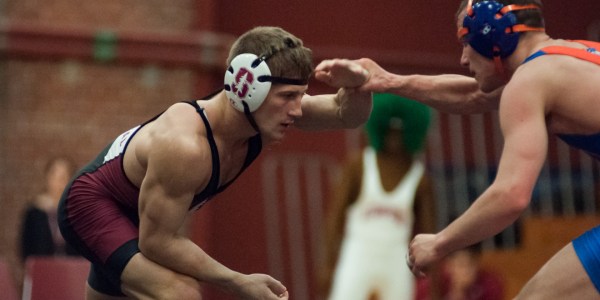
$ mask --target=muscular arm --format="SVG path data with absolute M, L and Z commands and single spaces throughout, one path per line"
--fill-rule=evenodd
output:
M 141 252 L 148 258 L 163 266 L 179 273 L 185 274 L 205 282 L 214 283 L 222 286 L 231 281 L 237 274 L 211 258 L 199 247 L 180 233 L 192 199 L 198 186 L 204 183 L 205 179 L 199 179 L 195 176 L 190 176 L 189 170 L 194 170 L 194 174 L 201 174 L 209 172 L 201 168 L 210 168 L 210 164 L 202 166 L 198 163 L 203 154 L 199 150 L 195 142 L 166 134 L 159 134 L 152 137 L 152 149 L 148 155 L 148 163 L 146 175 L 141 185 L 139 210 L 140 218 L 140 237 L 139 244 Z
M 383 93 L 391 93 L 415 100 L 439 110 L 447 113 L 466 114 L 481 113 L 497 109 L 502 88 L 490 93 L 483 93 L 474 78 L 466 76 L 454 74 L 432 75 L 402 75 L 390 73 L 381 67 L 371 59 L 364 58 L 355 61 L 369 72 L 369 80 L 361 86 L 359 90 Z M 340 59 L 336 59 L 322 62 L 317 68 L 327 69 Z
M 458 114 L 468 114 L 481 113 L 498 109 L 498 103 L 501 92 L 501 89 L 495 91 L 487 94 L 480 91 L 475 79 L 466 76 L 453 74 L 431 75 L 401 75 L 392 74 L 387 78 L 388 86 L 385 92 L 397 94 L 410 99 L 416 100 L 422 103 L 444 112 Z
M 372 98 L 371 93 L 367 93 L 359 92 L 353 89 L 340 88 L 337 94 L 308 96 L 310 95 L 305 95 L 302 102 L 303 117 L 296 121 L 295 125 L 299 128 L 306 130 L 341 129 L 351 129 L 356 128 L 366 122 L 369 118 L 372 106 Z
M 194 109 L 184 104 L 175 104 L 148 127 L 144 141 L 140 141 L 138 161 L 147 167 L 140 188 L 139 211 L 140 224 L 139 247 L 145 257 L 170 270 L 219 287 L 244 299 L 287 299 L 288 295 L 285 286 L 267 274 L 243 274 L 232 270 L 213 259 L 193 242 L 183 235 L 183 228 L 190 205 L 195 194 L 206 186 L 210 179 L 212 169 L 210 148 L 206 139 L 201 138 L 204 134 L 200 126 L 192 126 L 193 122 L 201 123 Z
M 433 264 L 451 252 L 483 240 L 497 234 L 514 222 L 526 208 L 529 203 L 534 186 L 546 157 L 548 139 L 545 118 L 545 96 L 541 94 L 542 89 L 531 80 L 518 80 L 506 87 L 501 103 L 500 112 L 501 127 L 505 141 L 497 175 L 493 183 L 471 206 L 467 211 L 438 234 L 425 234 L 417 235 L 411 243 L 409 251 L 413 274 L 419 275 Z

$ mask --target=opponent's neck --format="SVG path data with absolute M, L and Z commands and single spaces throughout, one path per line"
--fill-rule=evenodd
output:
M 513 54 L 503 61 L 506 67 L 511 74 L 522 64 L 525 59 L 534 53 L 543 48 L 551 44 L 552 40 L 546 33 L 542 32 L 528 32 L 522 34 L 517 48 Z

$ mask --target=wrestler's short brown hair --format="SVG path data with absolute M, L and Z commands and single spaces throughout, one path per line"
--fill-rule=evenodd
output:
M 235 41 L 230 50 L 229 56 L 227 59 L 227 66 L 229 66 L 232 60 L 239 54 L 248 53 L 267 57 L 266 61 L 273 76 L 299 79 L 307 81 L 312 73 L 314 68 L 312 60 L 312 51 L 308 48 L 304 46 L 302 40 L 290 33 L 278 27 L 274 27 L 261 26 L 252 29 L 242 35 Z

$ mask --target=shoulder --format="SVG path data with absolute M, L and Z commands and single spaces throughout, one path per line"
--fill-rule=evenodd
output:
M 185 103 L 177 103 L 172 105 L 152 123 L 149 129 L 149 136 L 155 146 L 164 146 L 174 142 L 178 146 L 182 145 L 179 143 L 192 142 L 200 137 L 205 136 L 206 129 L 198 113 L 193 106 Z
M 502 93 L 500 105 L 501 109 L 507 105 L 514 106 L 528 105 L 536 103 L 540 104 L 549 99 L 553 95 L 556 88 L 556 82 L 560 80 L 560 75 L 556 76 L 556 67 L 551 64 L 546 64 L 541 61 L 533 61 L 518 68 L 512 76 L 510 80 L 506 85 Z
M 210 176 L 210 148 L 206 136 L 206 129 L 193 106 L 183 103 L 171 105 L 154 123 L 147 134 L 148 141 L 147 154 L 147 174 L 159 178 L 163 181 L 173 183 L 175 189 L 179 188 L 186 189 L 193 188 L 197 185 L 202 185 L 205 177 Z M 190 170 L 194 170 L 192 177 Z

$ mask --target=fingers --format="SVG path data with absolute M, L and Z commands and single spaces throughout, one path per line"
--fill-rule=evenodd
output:
M 315 71 L 322 71 L 329 70 L 335 65 L 344 60 L 342 59 L 327 59 L 329 60 L 324 60 L 318 64 L 315 68 Z
M 414 276 L 419 277 L 425 277 L 426 275 L 424 271 L 423 271 L 417 266 L 415 261 L 416 261 L 415 257 L 412 253 L 412 245 L 414 240 L 409 244 L 409 248 L 406 254 L 406 263 L 408 268 L 410 269 Z
M 415 260 L 414 256 L 413 256 L 408 253 L 407 252 L 406 259 L 407 267 L 410 269 L 414 276 L 419 277 L 425 277 L 426 275 L 422 270 L 415 265 Z
M 270 279 L 267 285 L 272 292 L 280 298 L 286 298 L 288 294 L 287 289 L 282 283 L 277 280 L 270 278 Z
M 316 79 L 335 87 L 356 88 L 361 86 L 369 80 L 370 75 L 367 69 L 356 62 L 346 59 L 331 59 L 322 61 L 315 69 L 314 75 Z
M 314 75 L 317 80 L 324 82 L 330 82 L 332 78 L 331 74 L 329 72 L 321 71 L 315 71 Z
M 328 72 L 335 68 L 343 68 L 348 69 L 356 73 L 362 73 L 367 72 L 365 68 L 355 61 L 350 60 L 346 59 L 327 59 L 329 60 L 324 60 L 315 67 L 315 72 Z

